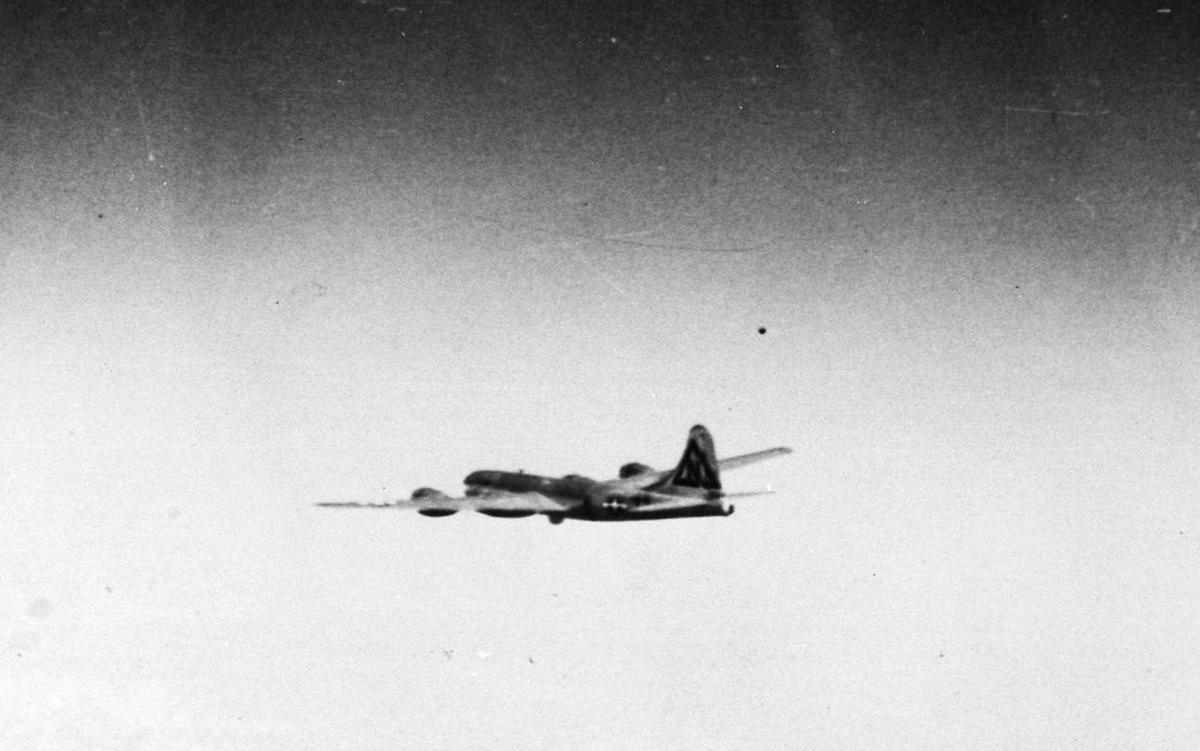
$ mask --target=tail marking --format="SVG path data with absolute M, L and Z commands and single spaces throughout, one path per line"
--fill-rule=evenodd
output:
M 678 466 L 670 477 L 667 484 L 676 486 L 689 487 L 711 490 L 721 490 L 721 485 L 716 462 L 714 445 L 711 435 L 702 425 L 696 425 L 690 431 L 688 441 Z

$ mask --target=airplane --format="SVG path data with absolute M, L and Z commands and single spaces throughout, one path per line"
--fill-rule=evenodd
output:
M 626 521 L 715 516 L 728 516 L 734 512 L 734 506 L 725 502 L 728 498 L 765 494 L 772 490 L 728 494 L 721 488 L 720 471 L 733 469 L 792 452 L 791 448 L 779 447 L 717 460 L 711 435 L 703 425 L 691 427 L 682 458 L 673 470 L 655 470 L 645 464 L 631 462 L 622 466 L 616 479 L 599 481 L 575 474 L 554 478 L 516 472 L 481 470 L 473 472 L 464 479 L 465 497 L 453 498 L 431 487 L 418 488 L 409 499 L 379 503 L 357 502 L 320 502 L 317 506 L 337 508 L 412 509 L 425 516 L 445 517 L 467 508 L 492 517 L 517 518 L 543 514 L 554 524 L 561 524 L 566 518 L 593 521 Z

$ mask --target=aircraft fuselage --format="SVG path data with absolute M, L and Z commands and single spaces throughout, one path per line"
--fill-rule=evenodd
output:
M 629 509 L 652 503 L 655 499 L 644 493 L 610 482 L 602 482 L 579 475 L 570 475 L 560 478 L 547 477 L 518 472 L 491 470 L 479 470 L 468 475 L 464 480 L 467 496 L 484 496 L 493 491 L 513 493 L 536 493 L 568 503 L 576 502 L 574 511 L 555 516 L 552 521 L 570 518 L 600 521 L 619 521 L 632 520 L 627 513 Z M 638 519 L 658 519 L 709 516 L 727 516 L 733 512 L 733 507 L 722 505 L 719 495 L 711 496 L 698 489 L 695 493 L 686 494 L 701 501 L 700 505 L 652 512 L 639 512 Z M 481 513 L 506 517 L 528 516 L 535 512 L 515 512 L 481 509 Z

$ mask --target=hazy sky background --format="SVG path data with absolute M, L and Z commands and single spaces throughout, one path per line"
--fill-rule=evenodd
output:
M 1195 12 L 1161 3 L 1112 12 L 1059 1 L 1009 15 L 915 3 L 607 3 L 329 2 L 226 7 L 211 3 L 85 3 L 0 17 L 0 624 L 0 745 L 12 748 L 297 749 L 1196 748 L 1200 718 L 1200 465 L 1200 105 Z M 730 490 L 774 486 L 776 495 L 744 500 L 733 517 L 609 525 L 316 509 L 314 500 L 403 498 L 421 484 L 459 493 L 463 476 L 479 467 L 609 478 L 627 460 L 670 466 L 695 422 L 709 426 L 722 456 L 787 444 L 797 453 L 726 477 Z

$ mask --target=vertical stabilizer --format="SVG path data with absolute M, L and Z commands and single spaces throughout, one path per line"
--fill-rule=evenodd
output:
M 690 431 L 685 449 L 679 463 L 673 473 L 663 481 L 662 486 L 670 486 L 720 491 L 721 487 L 713 440 L 707 429 L 701 425 L 696 425 Z

